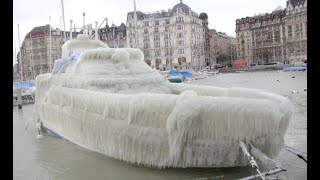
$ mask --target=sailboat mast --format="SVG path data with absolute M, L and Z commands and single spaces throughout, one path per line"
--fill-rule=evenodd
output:
M 61 0 L 62 9 L 63 23 L 64 28 L 63 26 L 64 30 L 63 28 L 64 34 L 64 42 L 66 42 L 66 38 L 65 25 L 65 20 L 64 11 L 63 0 Z
M 136 5 L 135 0 L 134 1 L 134 17 L 135 31 L 135 48 L 138 48 L 138 44 L 137 33 L 137 20 Z
M 23 81 L 24 78 L 23 77 L 22 63 L 21 52 L 20 39 L 19 24 L 17 24 L 18 30 L 18 36 L 19 50 L 19 67 L 20 73 L 19 71 L 20 76 L 20 80 Z

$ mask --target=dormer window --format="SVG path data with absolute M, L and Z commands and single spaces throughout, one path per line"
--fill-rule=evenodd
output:
M 182 8 L 180 7 L 178 8 L 177 9 L 177 13 L 182 13 Z

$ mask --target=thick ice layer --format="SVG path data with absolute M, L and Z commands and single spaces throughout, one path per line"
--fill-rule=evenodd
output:
M 283 138 L 294 108 L 288 99 L 278 95 L 259 90 L 240 88 L 224 88 L 188 85 L 184 84 L 171 84 L 143 61 L 143 53 L 137 49 L 121 49 L 99 48 L 86 50 L 81 53 L 79 60 L 67 67 L 65 73 L 55 74 L 45 74 L 37 77 L 37 86 L 35 110 L 38 117 L 45 126 L 55 131 L 67 139 L 81 146 L 127 162 L 157 167 L 227 167 L 248 165 L 239 146 L 239 140 L 249 143 L 270 157 L 276 157 L 283 144 Z

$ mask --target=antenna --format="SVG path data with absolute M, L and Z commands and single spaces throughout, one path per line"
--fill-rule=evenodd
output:
M 83 12 L 83 28 L 85 28 L 85 12 Z
M 95 21 L 95 27 L 96 25 L 95 32 L 95 40 L 98 40 L 98 21 Z
M 63 0 L 61 0 L 62 10 L 63 22 L 64 30 L 63 28 L 64 34 L 64 42 L 66 42 L 66 37 L 65 26 L 65 22 L 64 11 Z
M 72 40 L 72 26 L 73 20 L 70 20 L 70 40 Z
M 136 5 L 135 0 L 134 1 L 134 16 L 135 30 L 135 48 L 138 48 L 138 44 L 137 41 L 138 43 L 137 34 L 137 18 L 136 9 Z

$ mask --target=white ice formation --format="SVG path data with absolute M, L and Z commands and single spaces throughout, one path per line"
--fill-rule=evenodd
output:
M 40 75 L 36 77 L 37 84 L 35 112 L 44 126 L 52 130 L 69 140 L 81 146 L 130 163 L 159 168 L 172 167 L 225 167 L 244 166 L 248 164 L 239 146 L 239 140 L 250 143 L 271 158 L 276 157 L 283 145 L 283 138 L 293 111 L 293 105 L 288 99 L 279 95 L 255 89 L 237 88 L 226 88 L 180 84 L 172 84 L 145 63 L 143 53 L 137 49 L 128 48 L 112 49 L 97 41 L 86 39 L 83 34 L 82 40 L 71 40 L 63 46 L 65 58 L 76 52 L 81 52 L 78 60 L 69 63 L 61 73 Z

